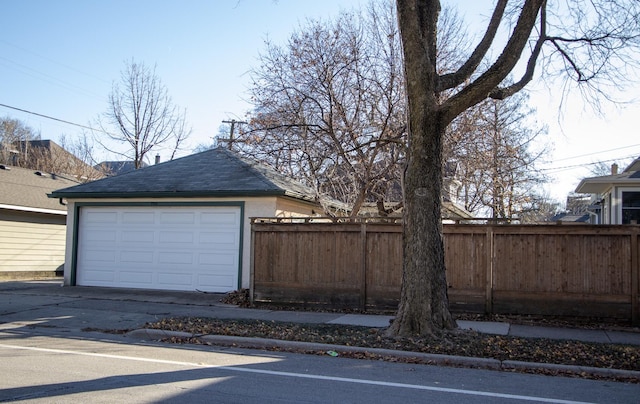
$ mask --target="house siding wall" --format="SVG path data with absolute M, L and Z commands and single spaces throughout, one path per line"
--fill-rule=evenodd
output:
M 65 261 L 65 215 L 59 215 L 14 211 L 2 211 L 0 213 L 0 278 L 19 278 L 48 275 L 54 275 L 56 271 L 61 271 Z
M 314 204 L 297 201 L 290 199 L 281 198 L 277 198 L 277 202 L 276 206 L 275 217 L 305 217 L 317 215 L 322 213 L 322 208 Z
M 76 225 L 75 206 L 80 203 L 112 203 L 116 204 L 129 203 L 151 202 L 174 203 L 178 204 L 185 203 L 195 204 L 200 203 L 233 203 L 244 202 L 244 210 L 242 250 L 241 288 L 249 288 L 250 284 L 251 240 L 251 227 L 250 218 L 254 217 L 293 216 L 303 215 L 312 210 L 311 204 L 274 197 L 253 197 L 249 198 L 167 198 L 160 199 L 142 198 L 120 199 L 77 199 L 68 201 L 68 208 L 66 242 L 69 247 L 66 251 L 66 260 L 70 263 L 75 261 L 73 256 L 74 230 Z M 67 265 L 64 274 L 64 285 L 71 285 L 71 265 Z
M 638 192 L 639 188 L 634 187 L 614 186 L 607 191 L 607 192 L 604 196 L 605 203 L 603 207 L 602 222 L 601 224 L 622 224 L 622 192 Z

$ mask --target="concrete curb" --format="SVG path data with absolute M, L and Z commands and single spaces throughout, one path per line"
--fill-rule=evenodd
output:
M 616 369 L 554 364 L 514 361 L 501 361 L 496 359 L 455 356 L 375 348 L 371 348 L 306 342 L 247 337 L 215 335 L 204 335 L 182 332 L 151 329 L 137 329 L 124 334 L 128 337 L 146 340 L 160 340 L 172 338 L 196 338 L 208 344 L 221 346 L 252 349 L 263 349 L 276 348 L 285 350 L 304 351 L 315 351 L 345 353 L 367 353 L 376 355 L 418 359 L 430 365 L 438 365 L 455 366 L 496 370 L 533 370 L 538 369 L 579 374 L 587 374 L 604 377 L 622 377 L 640 380 L 640 371 L 635 371 Z

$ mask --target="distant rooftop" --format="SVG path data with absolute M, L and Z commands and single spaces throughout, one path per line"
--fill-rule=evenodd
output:
M 102 172 L 107 176 L 114 176 L 119 175 L 130 172 L 136 170 L 134 161 L 104 161 L 94 166 L 94 168 Z M 147 167 L 149 165 L 144 162 L 141 163 L 141 168 Z
M 62 187 L 76 186 L 79 182 L 56 175 L 24 168 L 16 167 L 5 165 L 0 165 L 0 208 L 7 209 L 48 213 L 62 213 L 66 212 L 66 206 L 60 204 L 58 200 L 48 198 L 47 194 Z

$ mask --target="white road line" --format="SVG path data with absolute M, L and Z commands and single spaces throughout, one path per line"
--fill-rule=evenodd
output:
M 261 374 L 278 376 L 349 383 L 401 388 L 419 390 L 424 390 L 449 393 L 498 398 L 504 398 L 517 400 L 547 403 L 568 404 L 591 404 L 586 402 L 575 401 L 529 396 L 460 389 L 436 387 L 419 385 L 371 380 L 318 375 L 266 370 L 243 367 L 238 367 L 219 365 L 211 365 L 199 363 L 176 361 L 108 354 L 45 348 L 20 346 L 5 344 L 0 344 L 0 348 L 15 349 L 42 352 L 105 358 L 153 363 L 166 364 L 189 367 L 208 368 L 217 369 L 234 372 L 239 372 Z

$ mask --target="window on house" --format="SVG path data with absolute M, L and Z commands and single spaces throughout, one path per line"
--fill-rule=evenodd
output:
M 622 224 L 629 224 L 633 221 L 638 224 L 640 224 L 640 192 L 622 192 Z

